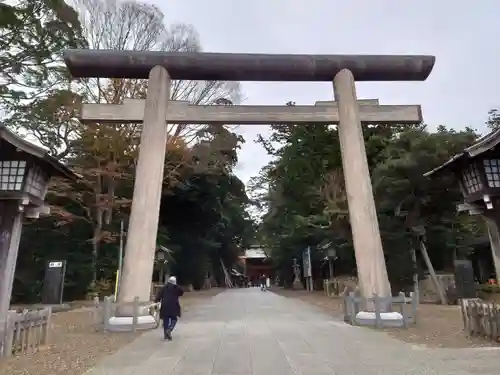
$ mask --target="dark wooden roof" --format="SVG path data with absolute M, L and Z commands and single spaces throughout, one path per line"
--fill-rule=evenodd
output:
M 486 152 L 491 150 L 497 146 L 500 142 L 500 128 L 499 128 L 480 138 L 477 142 L 463 150 L 462 152 L 454 156 L 449 160 L 443 164 L 424 174 L 427 177 L 435 175 L 439 173 L 444 173 L 450 171 L 460 163 L 477 157 Z
M 32 143 L 25 140 L 3 126 L 0 126 L 0 138 L 22 151 L 40 160 L 43 165 L 47 168 L 49 173 L 53 176 L 63 177 L 68 179 L 75 180 L 79 178 L 79 176 L 62 163 L 53 157 L 49 155 L 47 150 Z

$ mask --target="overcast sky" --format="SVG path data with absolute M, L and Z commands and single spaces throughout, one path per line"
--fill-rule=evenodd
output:
M 159 6 L 165 14 L 167 23 L 181 22 L 192 24 L 200 35 L 204 51 L 211 52 L 329 54 L 431 54 L 436 56 L 436 66 L 426 82 L 398 83 L 361 83 L 356 86 L 359 98 L 379 98 L 381 104 L 422 104 L 425 123 L 433 128 L 441 124 L 459 129 L 469 125 L 483 132 L 488 109 L 500 106 L 500 50 L 498 46 L 500 5 L 500 0 L 461 1 L 443 0 L 402 1 L 398 0 L 255 0 L 250 1 L 232 0 L 148 0 Z M 319 100 L 332 100 L 332 88 L 330 83 L 265 83 L 254 82 L 242 84 L 246 104 L 283 104 L 288 101 L 294 101 L 298 104 L 311 104 Z M 266 133 L 266 126 L 243 126 L 239 128 L 247 141 L 239 157 L 238 174 L 245 182 L 270 160 L 264 150 L 253 142 L 257 133 Z

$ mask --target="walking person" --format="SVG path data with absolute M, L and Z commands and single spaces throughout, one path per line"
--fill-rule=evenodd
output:
M 265 291 L 266 289 L 266 277 L 263 273 L 260 277 L 260 281 L 261 291 Z
M 164 339 L 168 340 L 172 340 L 172 332 L 178 320 L 181 316 L 181 309 L 179 299 L 184 293 L 182 289 L 177 284 L 176 276 L 171 276 L 166 284 L 161 289 L 156 297 L 156 302 L 161 302 L 160 313 L 160 318 L 163 322 L 164 334 Z

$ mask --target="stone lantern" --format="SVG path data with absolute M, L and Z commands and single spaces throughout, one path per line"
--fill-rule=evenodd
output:
M 158 265 L 159 269 L 159 280 L 162 285 L 166 282 L 166 279 L 169 275 L 169 271 L 168 258 L 171 252 L 171 250 L 163 246 L 159 245 L 158 244 L 155 255 L 155 260 Z
M 49 156 L 47 151 L 19 137 L 4 127 L 0 127 L 0 326 L 5 318 L 9 308 L 22 226 L 23 218 L 37 219 L 40 214 L 49 214 L 50 210 L 44 201 L 51 177 L 62 177 L 70 179 L 76 179 L 77 175 L 53 157 Z
M 464 202 L 457 205 L 459 212 L 467 212 L 472 215 L 481 215 L 485 220 L 488 230 L 497 282 L 500 282 L 500 128 L 481 138 L 475 143 L 458 154 L 442 165 L 425 174 L 431 177 L 445 173 L 453 174 L 462 192 Z

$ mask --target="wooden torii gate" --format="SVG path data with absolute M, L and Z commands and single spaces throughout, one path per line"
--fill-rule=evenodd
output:
M 130 301 L 137 296 L 142 300 L 149 298 L 153 258 L 157 231 L 167 134 L 166 123 L 193 124 L 225 123 L 230 124 L 338 124 L 350 219 L 361 291 L 366 296 L 389 296 L 391 292 L 386 269 L 369 172 L 361 124 L 397 123 L 402 125 L 422 122 L 420 105 L 405 106 L 379 105 L 378 100 L 356 100 L 355 80 L 368 81 L 424 81 L 434 66 L 434 56 L 311 55 L 267 55 L 200 53 L 173 53 L 89 50 L 70 50 L 65 52 L 65 61 L 74 77 L 148 78 L 148 91 L 146 100 L 126 100 L 122 105 L 84 104 L 81 121 L 120 123 L 144 122 L 142 131 L 124 265 L 124 269 L 119 301 Z M 333 81 L 335 102 L 319 102 L 311 106 L 237 106 L 215 105 L 199 106 L 179 101 L 170 101 L 171 79 L 262 81 Z

